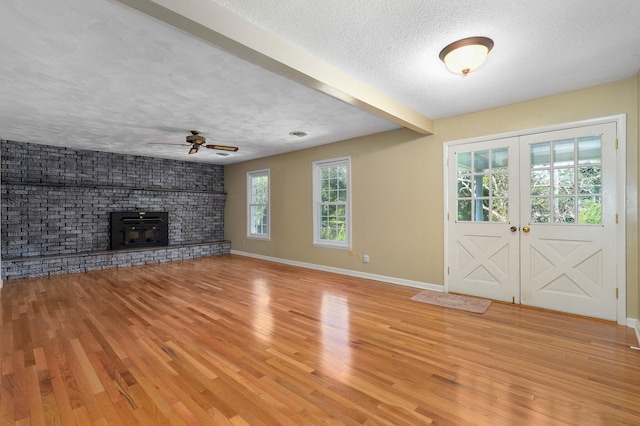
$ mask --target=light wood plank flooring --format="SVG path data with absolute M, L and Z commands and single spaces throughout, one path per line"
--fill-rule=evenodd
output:
M 640 352 L 628 348 L 636 343 L 633 330 L 612 323 L 494 302 L 486 314 L 479 315 L 409 301 L 420 290 L 299 268 L 232 255 L 211 258 L 7 282 L 2 292 L 0 424 L 125 425 L 201 424 L 208 425 L 564 425 L 640 425 Z

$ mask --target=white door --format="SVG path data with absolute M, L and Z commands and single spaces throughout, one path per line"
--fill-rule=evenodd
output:
M 610 123 L 506 139 L 448 147 L 449 167 L 449 291 L 473 295 L 610 320 L 616 320 L 616 124 Z M 508 151 L 506 170 L 493 158 L 502 148 Z M 487 164 L 483 163 L 486 154 L 490 157 Z
M 521 158 L 520 170 L 526 172 L 521 179 L 521 223 L 525 232 L 521 232 L 521 300 L 523 304 L 605 319 L 616 320 L 616 126 L 614 122 L 606 124 L 527 136 L 521 139 L 527 145 L 529 154 Z
M 469 294 L 498 300 L 519 302 L 519 268 L 518 197 L 519 138 L 508 138 L 451 147 L 449 153 L 448 198 L 451 204 L 449 208 L 450 292 Z

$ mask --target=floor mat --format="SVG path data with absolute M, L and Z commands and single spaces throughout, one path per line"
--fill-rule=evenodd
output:
M 491 300 L 465 296 L 424 290 L 411 298 L 411 300 L 424 303 L 476 313 L 485 313 L 491 304 Z

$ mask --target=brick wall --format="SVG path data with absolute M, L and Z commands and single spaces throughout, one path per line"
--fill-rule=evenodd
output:
M 0 140 L 2 215 L 1 246 L 3 279 L 59 273 L 196 257 L 203 255 L 228 253 L 228 242 L 223 242 L 224 208 L 226 197 L 224 193 L 223 166 L 73 149 Z M 167 211 L 169 215 L 169 249 L 159 250 L 153 255 L 103 253 L 109 246 L 109 214 L 113 211 Z M 64 265 L 55 268 L 46 265 Z

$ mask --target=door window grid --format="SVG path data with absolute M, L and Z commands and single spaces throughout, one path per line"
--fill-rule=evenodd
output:
M 508 148 L 502 148 L 460 153 L 456 153 L 457 175 L 457 216 L 459 222 L 486 222 L 509 223 L 508 186 Z
M 602 224 L 602 172 L 601 137 L 598 135 L 530 144 L 531 169 L 530 174 L 530 217 L 531 223 Z

